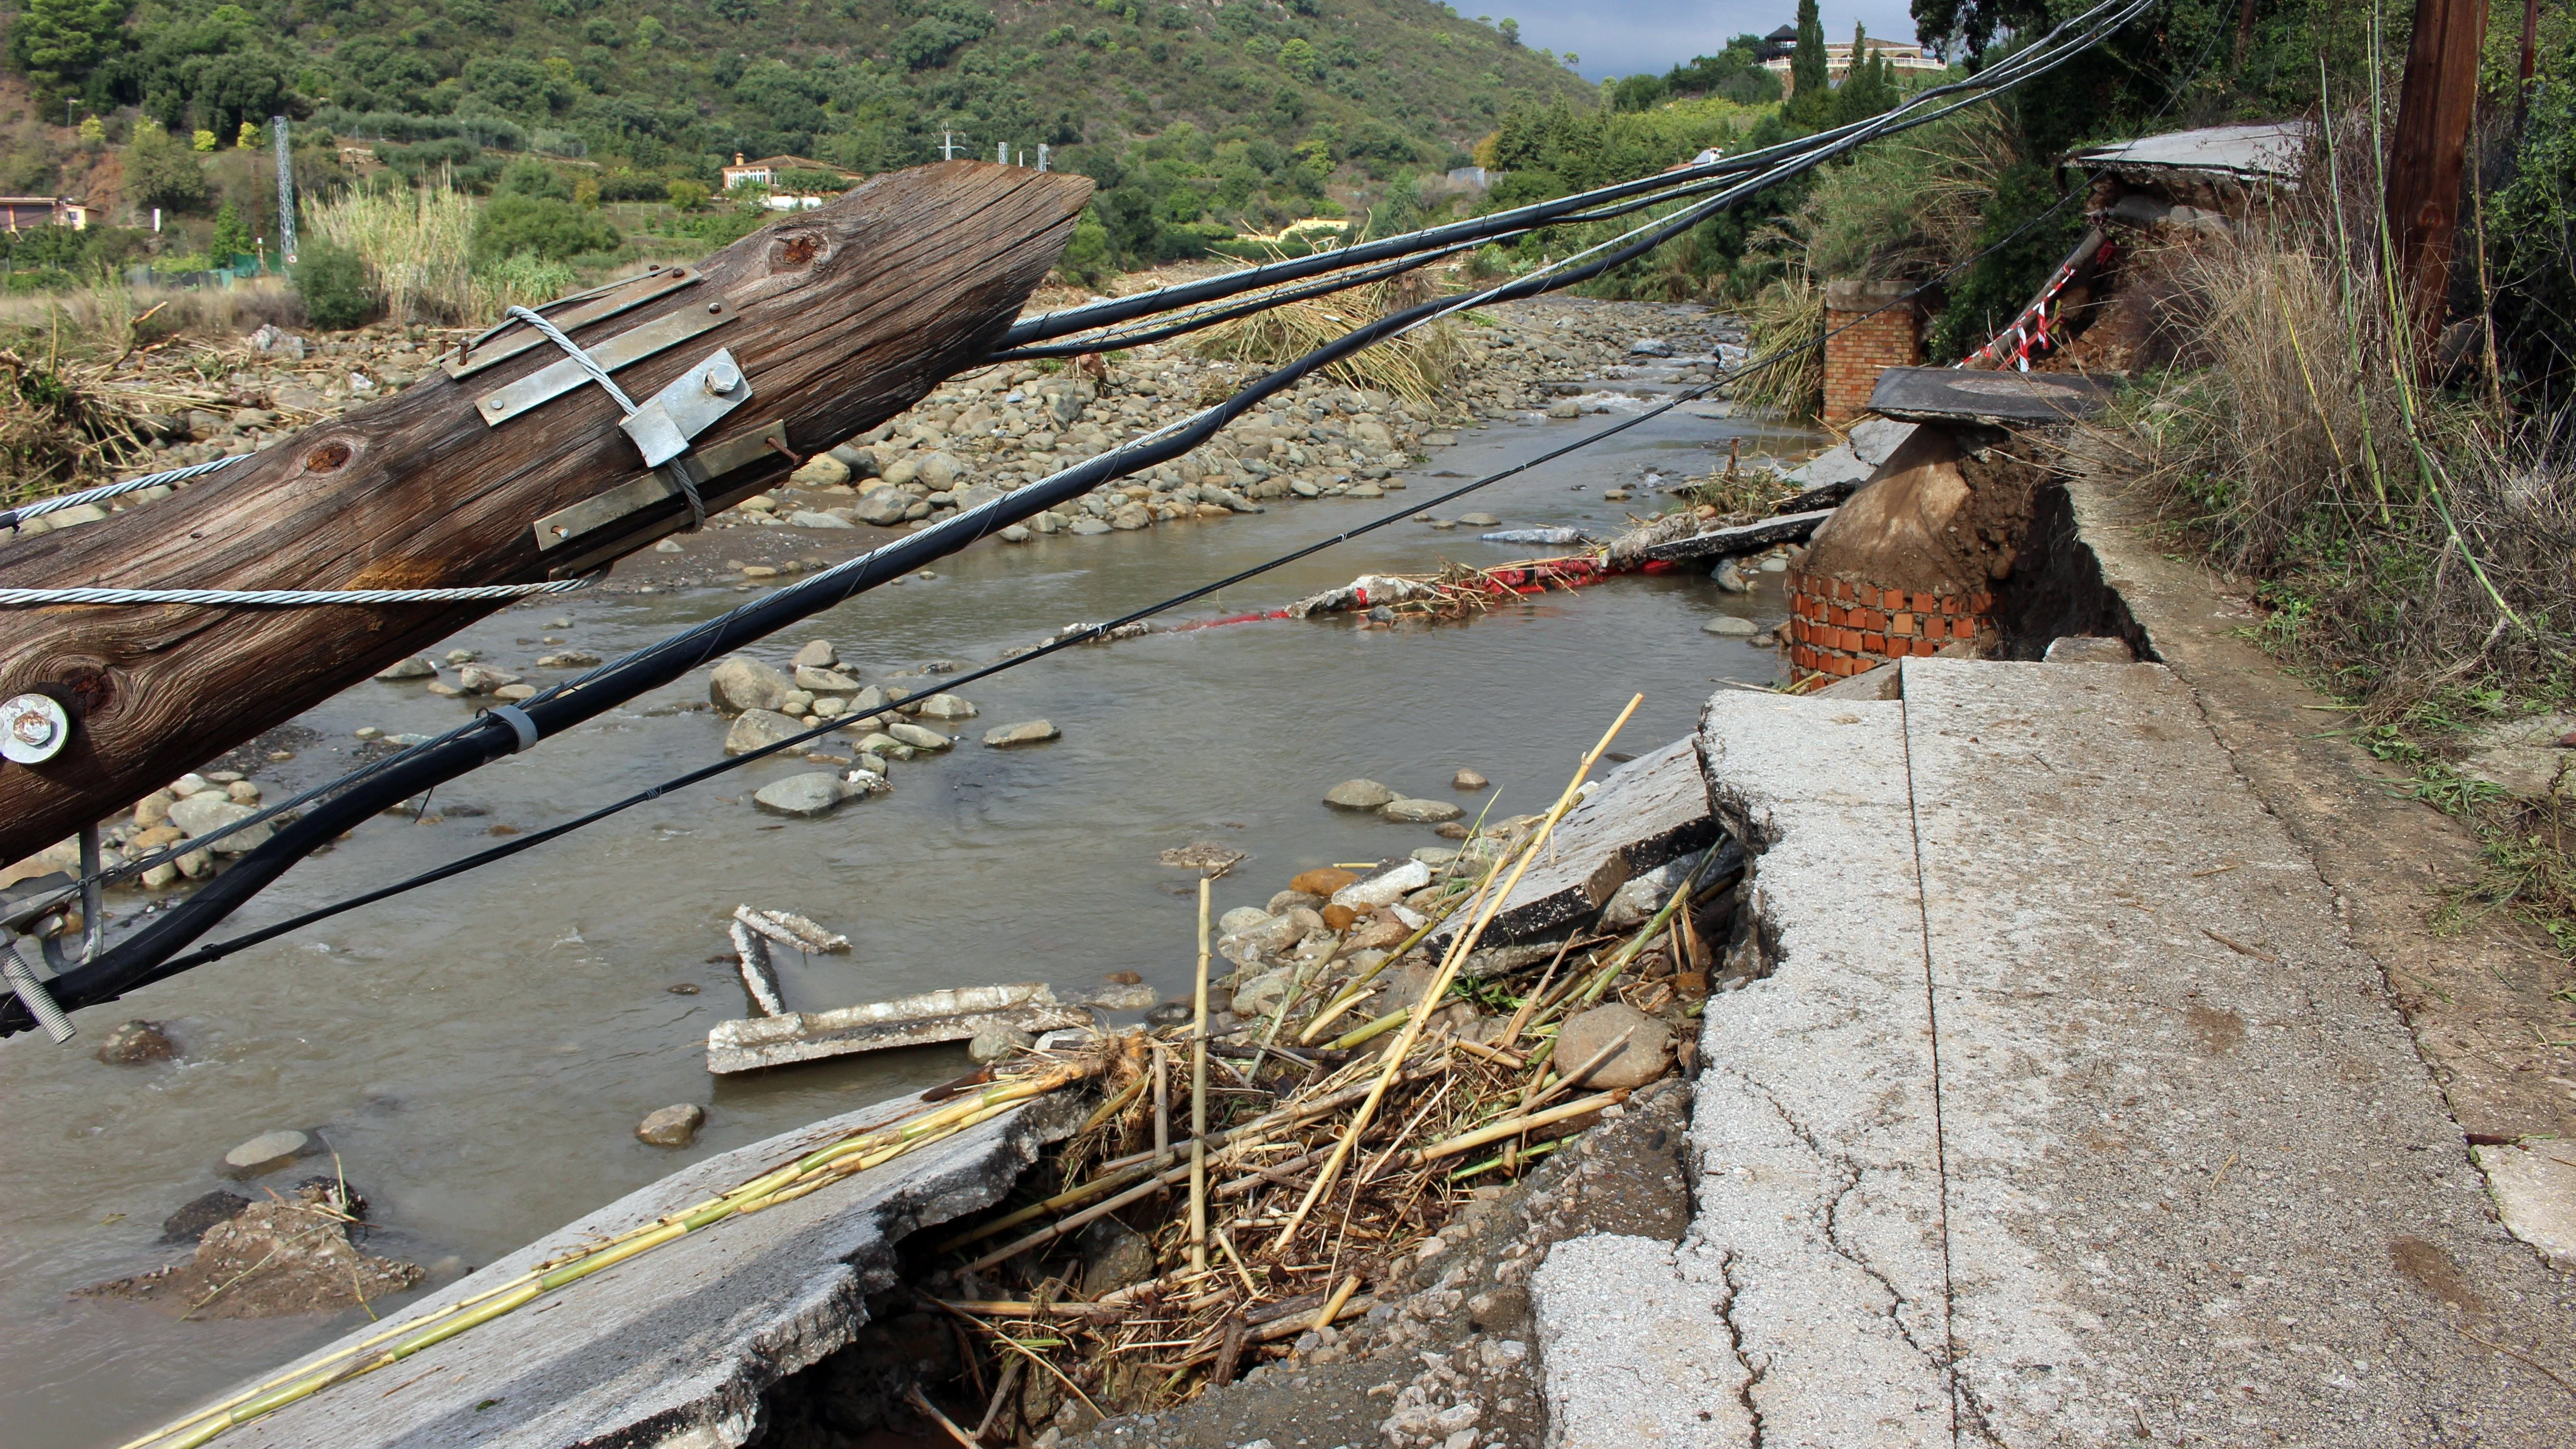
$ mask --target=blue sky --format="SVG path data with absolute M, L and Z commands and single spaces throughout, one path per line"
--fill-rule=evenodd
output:
M 1524 44 L 1580 55 L 1580 73 L 1592 80 L 1650 70 L 1659 73 L 1698 54 L 1714 53 L 1731 36 L 1742 33 L 1765 34 L 1796 19 L 1795 0 L 1539 0 L 1453 0 L 1462 15 L 1511 15 L 1520 21 Z M 1907 0 L 1822 0 L 1821 15 L 1828 38 L 1847 41 L 1855 21 L 1865 24 L 1871 34 L 1909 41 L 1915 37 Z

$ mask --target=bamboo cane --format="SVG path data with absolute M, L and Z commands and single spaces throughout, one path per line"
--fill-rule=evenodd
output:
M 1584 756 L 1571 781 L 1517 856 L 1508 883 L 1488 900 L 1469 929 L 1454 939 L 1442 965 L 1394 1047 L 1389 1050 L 1387 1063 L 1305 1196 L 1276 1237 L 1273 1245 L 1283 1251 L 1337 1176 L 1434 1011 L 1438 1009 L 1459 966 L 1544 845 L 1557 823 L 1575 805 L 1587 775 L 1643 700 L 1643 694 L 1633 696 L 1592 750 Z
M 1206 1131 L 1208 990 L 1210 958 L 1210 908 L 1212 881 L 1203 875 L 1200 882 L 1198 913 L 1198 940 L 1194 992 L 1194 1034 L 1198 1039 L 1192 1043 L 1192 1135 L 1189 1220 L 1190 1261 L 1193 1272 L 1207 1269 Z

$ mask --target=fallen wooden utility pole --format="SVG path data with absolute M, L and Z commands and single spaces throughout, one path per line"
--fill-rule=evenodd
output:
M 960 161 L 880 176 L 827 206 L 755 233 L 694 267 L 660 270 L 552 314 L 647 416 L 664 400 L 690 450 L 670 467 L 647 470 L 642 428 L 553 341 L 514 323 L 399 395 L 340 416 L 146 508 L 0 545 L 0 587 L 265 590 L 401 589 L 527 583 L 587 574 L 694 521 L 674 468 L 690 468 L 699 507 L 712 513 L 770 484 L 804 456 L 890 418 L 993 348 L 1053 263 L 1091 189 L 1082 176 Z M 70 721 L 66 743 L 42 764 L 0 766 L 0 861 L 30 854 L 502 605 L 484 602 L 271 607 L 183 604 L 65 605 L 0 611 L 0 698 L 38 692 L 59 702 Z M 692 435 L 688 409 L 716 415 Z

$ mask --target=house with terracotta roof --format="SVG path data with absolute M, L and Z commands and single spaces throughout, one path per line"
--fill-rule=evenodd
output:
M 796 155 L 775 155 L 748 162 L 738 151 L 732 164 L 721 168 L 722 185 L 726 191 L 748 186 L 776 188 L 779 175 L 793 171 L 823 172 L 840 177 L 846 183 L 854 184 L 863 178 L 836 166 Z

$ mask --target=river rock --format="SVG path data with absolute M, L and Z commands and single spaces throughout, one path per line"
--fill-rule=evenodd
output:
M 1265 916 L 1260 921 L 1228 933 L 1215 942 L 1217 951 L 1238 966 L 1251 965 L 1270 955 L 1285 951 L 1302 939 L 1308 928 L 1293 915 Z
M 1085 1295 L 1095 1297 L 1155 1277 L 1157 1261 L 1149 1239 L 1111 1214 L 1095 1220 L 1075 1240 L 1084 1263 L 1082 1284 Z
M 836 669 L 820 666 L 798 665 L 792 678 L 796 688 L 817 696 L 826 695 L 848 696 L 856 694 L 862 687 L 859 681 Z
M 796 687 L 790 676 L 771 665 L 749 657 L 736 656 L 722 661 L 711 673 L 709 686 L 711 703 L 731 715 L 750 710 L 775 710 Z
M 437 677 L 438 670 L 425 656 L 415 655 L 396 662 L 375 674 L 373 678 L 386 681 L 399 681 Z
M 947 491 L 964 470 L 963 465 L 956 457 L 944 451 L 934 451 L 916 460 L 914 479 L 934 492 Z
M 1731 593 L 1750 593 L 1754 587 L 1753 583 L 1745 577 L 1736 560 L 1730 559 L 1721 562 L 1712 570 L 1711 577 L 1721 591 Z
M 789 478 L 790 483 L 809 488 L 823 488 L 847 483 L 853 473 L 849 465 L 829 452 L 811 458 L 792 472 Z
M 814 529 L 848 529 L 854 526 L 850 521 L 832 513 L 798 509 L 790 514 L 787 521 L 792 526 Z
M 1078 536 L 1096 536 L 1112 531 L 1110 524 L 1086 515 L 1074 517 L 1068 525 L 1068 531 Z
M 773 710 L 748 709 L 735 719 L 725 738 L 724 749 L 728 755 L 746 754 L 780 742 L 800 732 L 804 728 L 798 720 Z
M 165 1243 L 195 1242 L 214 1225 L 232 1220 L 251 1206 L 251 1200 L 236 1193 L 218 1189 L 205 1193 L 183 1205 L 163 1221 L 161 1241 Z
M 1149 528 L 1153 521 L 1152 515 L 1142 505 L 1131 503 L 1114 511 L 1108 521 L 1111 528 L 1123 531 L 1134 531 Z
M 521 683 L 521 676 L 484 664 L 466 664 L 459 669 L 458 686 L 465 694 L 488 694 L 502 687 Z
M 192 839 L 254 816 L 257 810 L 216 793 L 208 792 L 177 801 L 170 807 L 170 822 Z M 218 854 L 235 855 L 245 853 L 266 841 L 271 833 L 270 825 L 262 824 L 239 831 L 213 843 L 207 848 Z
M 261 1134 L 240 1144 L 225 1155 L 223 1165 L 226 1175 L 238 1178 L 255 1177 L 286 1166 L 307 1153 L 311 1140 L 305 1132 L 292 1130 L 279 1130 Z
M 177 1049 L 160 1024 L 139 1019 L 126 1021 L 111 1029 L 95 1052 L 96 1058 L 103 1063 L 123 1065 L 165 1060 L 176 1055 Z
M 961 697 L 946 693 L 933 693 L 919 700 L 917 705 L 908 704 L 920 717 L 944 720 L 956 720 L 978 717 L 979 709 Z
M 1461 768 L 1453 777 L 1452 788 L 1464 792 L 1477 792 L 1486 789 L 1491 782 L 1477 770 Z
M 1001 529 L 996 536 L 1003 542 L 1009 544 L 1025 544 L 1031 537 L 1031 531 L 1027 526 L 1020 524 L 1010 524 Z
M 1572 399 L 1564 399 L 1551 404 L 1545 411 L 1545 416 L 1553 420 L 1566 420 L 1577 419 L 1582 415 L 1580 405 Z
M 1640 338 L 1629 342 L 1627 350 L 1630 355 L 1658 358 L 1671 358 L 1675 353 L 1671 345 L 1659 339 L 1651 338 Z
M 1291 892 L 1329 900 L 1334 894 L 1360 879 L 1356 872 L 1336 867 L 1319 867 L 1301 873 L 1292 879 L 1289 888 Z
M 1458 818 L 1463 813 L 1459 806 L 1448 802 L 1398 797 L 1388 801 L 1379 811 L 1382 818 L 1399 823 L 1434 824 Z
M 1287 999 L 1293 987 L 1292 972 L 1281 970 L 1260 975 L 1235 989 L 1232 996 L 1231 1010 L 1239 1017 L 1267 1017 Z
M 1364 912 L 1395 904 L 1408 894 L 1430 884 L 1431 868 L 1419 861 L 1410 861 L 1371 878 L 1350 884 L 1333 893 L 1331 900 L 1333 904 Z
M 968 1042 L 968 1056 L 978 1064 L 994 1062 L 1034 1046 L 1036 1039 L 1034 1035 L 1020 1028 L 996 1025 L 987 1027 L 976 1033 Z
M 1376 781 L 1364 779 L 1351 779 L 1336 785 L 1323 798 L 1327 806 L 1354 811 L 1375 811 L 1399 797 L 1392 790 Z
M 1219 916 L 1217 923 L 1220 934 L 1235 934 L 1266 922 L 1279 912 L 1267 911 L 1257 907 L 1244 906 L 1231 909 Z
M 816 639 L 807 642 L 798 649 L 791 662 L 794 668 L 834 668 L 840 663 L 836 647 L 830 640 Z
M 1007 748 L 1051 741 L 1060 737 L 1060 730 L 1050 722 L 1043 719 L 1000 727 L 987 731 L 984 737 L 985 746 L 996 748 Z
M 838 775 L 828 771 L 813 771 L 796 774 L 767 784 L 756 791 L 753 798 L 757 808 L 772 814 L 802 818 L 816 818 L 830 814 L 851 795 L 851 789 Z
M 1498 526 L 1501 520 L 1495 515 L 1488 512 L 1472 512 L 1459 515 L 1456 521 L 1461 525 L 1481 528 Z
M 1733 615 L 1719 615 L 1703 623 L 1703 631 L 1716 636 L 1735 638 L 1748 638 L 1760 631 L 1752 621 Z
M 596 652 L 585 650 L 566 650 L 539 657 L 535 662 L 538 668 L 557 669 L 594 668 L 603 662 L 602 656 Z
M 133 814 L 134 823 L 140 829 L 147 830 L 161 826 L 168 820 L 170 809 L 178 797 L 166 788 L 149 793 L 136 802 Z
M 1639 1087 L 1665 1074 L 1673 1049 L 1673 1032 L 1662 1020 L 1624 1004 L 1610 1003 L 1581 1012 L 1567 1021 L 1558 1034 L 1551 1060 L 1560 1070 L 1572 1071 L 1584 1064 L 1624 1032 L 1631 1033 L 1621 1049 L 1588 1074 L 1578 1086 L 1594 1091 Z
M 901 491 L 892 487 L 884 487 L 866 494 L 855 507 L 854 515 L 859 521 L 876 526 L 890 526 L 903 521 L 911 500 Z
M 667 1106 L 646 1115 L 636 1130 L 636 1137 L 650 1145 L 675 1148 L 691 1145 L 705 1119 L 705 1112 L 702 1106 L 692 1103 Z
M 949 750 L 954 744 L 954 738 L 908 721 L 896 721 L 887 726 L 886 732 L 899 742 L 918 750 L 935 752 Z

